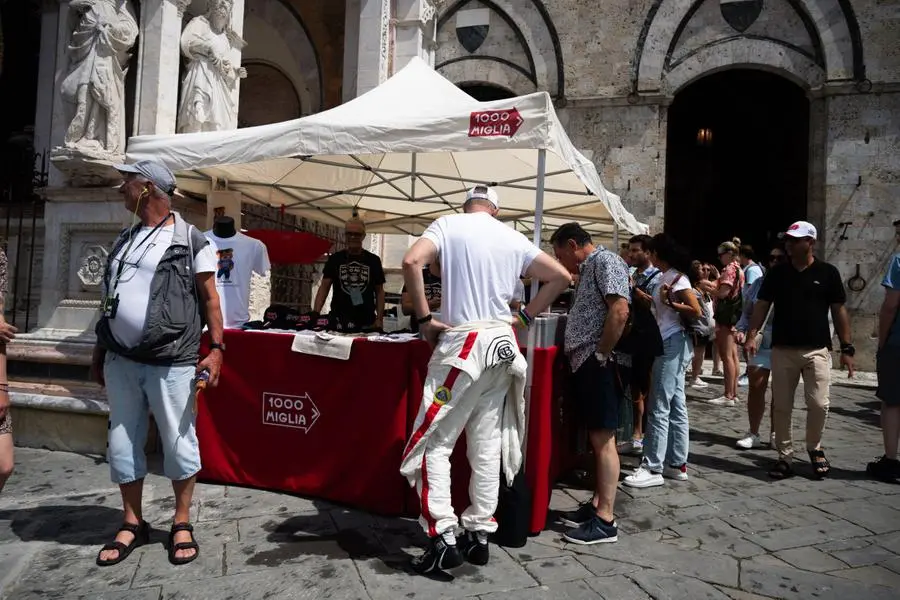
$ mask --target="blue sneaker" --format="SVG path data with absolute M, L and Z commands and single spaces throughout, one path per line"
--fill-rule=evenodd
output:
M 596 514 L 596 509 L 591 500 L 580 505 L 575 511 L 561 512 L 559 516 L 559 522 L 569 527 L 577 528 L 590 521 Z
M 611 525 L 606 525 L 598 516 L 594 515 L 593 518 L 579 527 L 564 534 L 563 537 L 566 541 L 581 545 L 591 545 L 601 543 L 613 543 L 617 541 L 617 526 L 615 522 Z

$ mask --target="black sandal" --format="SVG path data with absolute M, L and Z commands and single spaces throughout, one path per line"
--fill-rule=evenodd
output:
M 169 537 L 168 558 L 170 563 L 174 565 L 181 565 L 189 563 L 195 560 L 199 555 L 199 546 L 193 534 L 193 528 L 191 524 L 187 522 L 173 523 Z M 186 531 L 190 533 L 192 541 L 175 543 L 174 540 L 175 534 L 180 531 Z M 179 550 L 187 550 L 194 549 L 195 553 L 188 557 L 177 557 L 175 553 Z
M 779 460 L 769 472 L 771 478 L 779 480 L 786 479 L 794 475 L 794 471 L 790 463 L 784 460 Z
M 813 474 L 816 479 L 822 479 L 828 476 L 830 472 L 830 464 L 825 455 L 824 451 L 821 449 L 807 451 L 813 468 Z
M 140 524 L 124 523 L 118 531 L 126 531 L 133 534 L 133 540 L 127 545 L 117 540 L 106 544 L 102 547 L 96 558 L 96 564 L 101 567 L 117 565 L 126 559 L 136 547 L 149 543 L 149 524 L 142 520 Z M 100 558 L 100 554 L 105 551 L 111 551 L 116 550 L 118 554 L 115 558 L 104 560 Z

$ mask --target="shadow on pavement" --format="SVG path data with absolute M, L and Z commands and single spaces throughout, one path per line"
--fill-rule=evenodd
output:
M 113 539 L 122 522 L 122 510 L 99 506 L 57 505 L 45 505 L 31 508 L 0 510 L 0 521 L 10 521 L 9 526 L 13 533 L 23 542 L 51 542 L 67 545 L 76 545 L 101 546 Z M 168 532 L 151 528 L 151 536 L 150 543 L 162 543 L 167 540 Z

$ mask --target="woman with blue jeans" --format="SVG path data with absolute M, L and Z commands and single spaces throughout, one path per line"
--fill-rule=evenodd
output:
M 689 264 L 686 253 L 667 234 L 657 234 L 653 239 L 651 247 L 652 261 L 663 273 L 653 294 L 656 317 L 663 343 L 663 355 L 656 358 L 653 366 L 647 429 L 645 433 L 642 465 L 623 481 L 626 486 L 642 488 L 664 485 L 663 476 L 678 480 L 688 480 L 686 466 L 689 442 L 689 425 L 685 392 L 685 374 L 693 355 L 693 346 L 682 319 L 701 317 L 702 311 L 685 272 Z

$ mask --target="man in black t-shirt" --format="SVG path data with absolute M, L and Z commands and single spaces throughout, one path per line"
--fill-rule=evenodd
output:
M 364 329 L 382 329 L 385 299 L 383 286 L 385 278 L 381 260 L 378 256 L 363 249 L 362 244 L 366 234 L 365 223 L 354 216 L 345 224 L 345 233 L 347 248 L 331 255 L 324 268 L 322 282 L 316 296 L 313 309 L 315 313 L 320 313 L 330 290 L 333 291 L 331 310 L 340 321 L 343 328 L 348 331 Z
M 422 269 L 426 300 L 428 301 L 429 311 L 436 312 L 440 310 L 442 294 L 442 285 L 440 275 L 433 273 L 431 269 L 432 265 L 427 265 Z M 413 333 L 418 333 L 419 329 L 418 320 L 419 316 L 415 314 L 411 297 L 407 290 L 406 284 L 401 291 L 401 308 L 404 315 L 411 315 L 410 328 Z
M 807 409 L 806 444 L 815 476 L 821 478 L 828 474 L 830 466 L 820 445 L 828 412 L 831 363 L 832 336 L 828 318 L 830 311 L 840 342 L 841 364 L 847 366 L 851 378 L 854 372 L 854 348 L 851 342 L 849 317 L 845 307 L 846 297 L 840 273 L 833 265 L 815 259 L 813 255 L 817 237 L 816 227 L 807 222 L 795 222 L 783 235 L 790 261 L 773 267 L 767 274 L 757 297 L 745 348 L 750 355 L 755 355 L 757 334 L 764 323 L 770 307 L 774 304 L 771 370 L 775 436 L 779 459 L 769 475 L 779 480 L 792 475 L 792 412 L 797 385 L 802 375 Z

